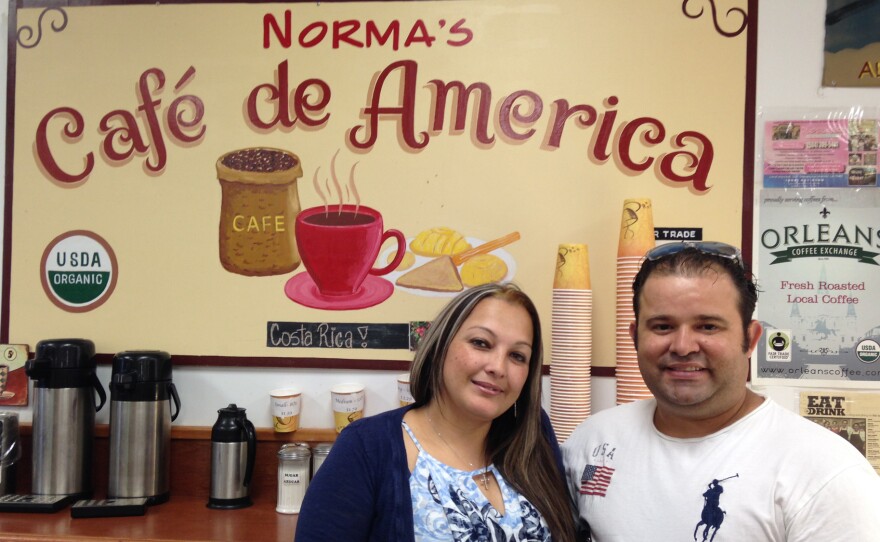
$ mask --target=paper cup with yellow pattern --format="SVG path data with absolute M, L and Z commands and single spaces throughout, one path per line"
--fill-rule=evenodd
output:
M 563 243 L 558 245 L 556 271 L 553 285 L 554 289 L 571 290 L 590 290 L 591 288 L 588 245 L 576 243 Z
M 360 384 L 349 383 L 347 384 L 341 384 L 331 387 L 331 399 L 336 431 L 339 433 L 352 422 L 364 416 L 365 400 L 365 390 L 364 386 Z
M 397 376 L 397 386 L 399 403 L 401 407 L 407 406 L 414 403 L 414 400 L 411 394 L 410 385 L 410 373 L 403 373 Z
M 283 388 L 270 391 L 272 410 L 273 424 L 276 432 L 291 432 L 295 431 L 299 428 L 299 424 L 301 411 L 301 390 L 294 388 Z
M 649 250 L 655 246 L 655 237 L 652 204 L 650 199 L 646 198 L 637 199 L 633 198 L 624 201 L 620 228 L 618 250 L 618 257 L 642 257 Z

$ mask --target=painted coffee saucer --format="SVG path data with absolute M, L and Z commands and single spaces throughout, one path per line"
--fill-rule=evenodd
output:
M 307 272 L 302 272 L 289 279 L 285 285 L 284 292 L 289 299 L 307 307 L 330 310 L 349 310 L 367 308 L 378 304 L 389 298 L 394 293 L 394 284 L 378 276 L 368 275 L 357 292 L 346 296 L 328 296 L 321 294 L 313 280 Z
M 6 399 L 11 398 L 15 396 L 14 392 L 7 391 L 3 391 L 0 395 L 0 399 Z

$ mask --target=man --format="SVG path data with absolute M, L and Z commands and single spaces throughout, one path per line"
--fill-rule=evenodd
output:
M 757 288 L 743 268 L 739 249 L 722 243 L 685 243 L 660 246 L 650 251 L 633 283 L 635 319 L 629 330 L 637 349 L 640 371 L 654 398 L 600 411 L 580 425 L 562 447 L 569 485 L 581 519 L 589 522 L 594 542 L 686 541 L 738 542 L 785 541 L 880 541 L 880 479 L 865 458 L 843 439 L 747 388 L 749 358 L 763 330 L 752 316 L 757 299 Z
M 837 434 L 849 442 L 850 434 L 849 429 L 848 422 L 844 420 L 840 420 Z
M 860 454 L 865 455 L 866 451 L 866 433 L 864 429 L 864 423 L 859 421 L 853 423 L 853 429 L 852 433 L 849 437 L 849 442 L 858 450 Z

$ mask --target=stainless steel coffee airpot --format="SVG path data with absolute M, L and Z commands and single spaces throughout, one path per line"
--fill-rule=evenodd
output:
M 57 339 L 37 342 L 34 359 L 26 361 L 25 372 L 34 382 L 34 397 L 32 449 L 32 493 L 44 495 L 71 495 L 89 497 L 92 491 L 91 473 L 95 414 L 105 404 L 106 394 L 96 375 L 95 347 L 93 341 L 82 339 Z M 96 406 L 95 393 L 100 400 Z
M 240 408 L 231 403 L 227 408 L 218 409 L 218 419 L 212 428 L 211 442 L 211 480 L 209 501 L 207 506 L 211 508 L 230 509 L 247 507 L 253 504 L 249 494 L 250 484 L 253 475 L 256 452 L 256 432 L 253 424 L 247 419 L 244 408 Z

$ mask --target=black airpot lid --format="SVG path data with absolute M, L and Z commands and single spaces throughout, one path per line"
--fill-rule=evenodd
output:
M 28 376 L 35 381 L 50 387 L 78 387 L 84 384 L 77 382 L 96 372 L 95 344 L 91 340 L 71 338 L 72 339 L 55 339 L 39 341 L 36 346 L 34 359 L 26 361 L 25 371 Z
M 169 353 L 156 350 L 142 350 L 140 351 L 126 351 L 118 353 L 113 357 L 111 381 L 116 374 L 126 374 L 132 383 L 141 382 L 155 382 L 170 381 L 172 377 L 172 361 Z

